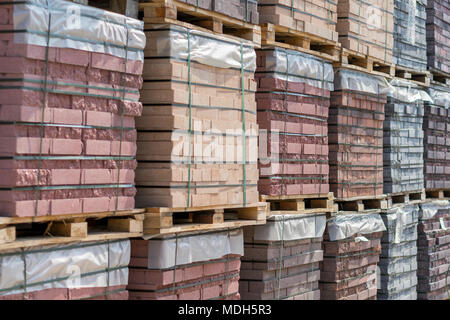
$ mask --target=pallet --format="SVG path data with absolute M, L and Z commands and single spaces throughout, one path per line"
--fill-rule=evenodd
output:
M 450 74 L 448 74 L 437 69 L 429 68 L 430 75 L 431 79 L 431 82 L 434 84 L 446 86 L 450 86 Z
M 144 235 L 159 235 L 181 233 L 210 230 L 214 230 L 264 224 L 266 223 L 267 207 L 267 203 L 262 202 L 245 206 L 240 205 L 232 206 L 215 206 L 182 208 L 147 208 L 143 225 L 143 231 Z
M 144 17 L 143 20 L 145 23 L 164 24 L 173 24 L 192 29 L 201 31 L 212 32 L 219 35 L 228 35 L 240 40 L 244 39 L 252 42 L 256 47 L 260 47 L 261 43 L 261 28 L 257 25 L 253 24 L 212 11 L 200 8 L 193 5 L 173 0 L 151 0 L 151 2 L 139 3 L 139 10 L 143 12 Z
M 346 198 L 338 198 L 334 200 L 338 207 L 338 213 L 374 213 L 384 209 L 388 209 L 388 205 L 387 200 L 385 194 L 377 196 L 369 196 Z
M 304 195 L 285 195 L 277 196 L 261 195 L 259 200 L 270 203 L 268 214 L 268 217 L 274 215 L 299 214 L 308 214 L 321 213 L 334 212 L 336 209 L 333 202 L 334 198 L 333 193 L 331 193 Z
M 431 76 L 429 71 L 419 71 L 401 66 L 395 65 L 395 76 L 396 78 L 409 80 L 411 82 L 420 86 L 427 87 L 431 86 L 430 85 L 431 80 Z
M 391 79 L 395 76 L 395 69 L 394 64 L 387 63 L 382 60 L 362 54 L 356 51 L 351 50 L 346 48 L 342 48 L 340 54 L 340 58 L 338 62 L 334 63 L 334 68 L 344 68 L 358 71 L 374 75 L 377 75 Z
M 260 24 L 262 36 L 261 44 L 264 46 L 271 46 L 280 47 L 313 55 L 332 62 L 339 61 L 339 55 L 341 47 L 340 43 L 335 41 L 330 40 L 308 33 L 299 31 L 285 27 L 268 23 Z
M 425 189 L 425 200 L 450 200 L 450 189 Z
M 130 236 L 142 235 L 143 225 L 143 209 L 135 209 L 126 211 L 106 212 L 87 214 L 73 214 L 49 216 L 25 217 L 0 217 L 0 251 L 9 246 L 9 244 L 14 243 L 13 247 L 18 248 L 22 244 L 27 247 L 46 244 L 66 243 L 90 237 L 92 232 L 104 231 L 111 233 L 129 234 Z
M 387 203 L 388 209 L 405 205 L 408 205 L 421 203 L 426 200 L 424 199 L 426 198 L 425 189 L 421 189 L 423 190 L 412 191 L 408 191 L 395 193 L 390 193 L 386 194 L 387 198 Z

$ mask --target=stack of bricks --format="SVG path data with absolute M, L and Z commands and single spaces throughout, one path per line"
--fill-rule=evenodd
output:
M 386 95 L 381 93 L 381 88 L 377 78 L 373 76 L 354 71 L 340 69 L 335 76 L 335 90 L 331 95 L 331 104 L 328 125 L 330 180 L 330 189 L 336 198 L 345 198 L 365 196 L 375 196 L 383 193 L 383 131 L 384 109 L 386 101 Z M 368 91 L 360 91 L 366 88 L 358 88 L 359 83 L 370 83 Z
M 441 300 L 450 298 L 450 294 L 448 290 L 448 284 L 450 281 L 450 206 L 448 201 L 435 201 L 421 204 L 421 212 L 418 229 L 418 291 L 418 300 Z
M 424 104 L 422 99 L 421 90 L 415 88 L 414 85 L 406 81 L 391 83 L 395 93 L 389 95 L 385 109 L 384 134 L 383 155 L 384 169 L 384 193 L 391 193 L 420 190 L 424 188 L 423 161 L 423 139 L 424 135 L 422 127 L 424 112 Z
M 382 217 L 388 232 L 383 233 L 382 244 L 382 251 L 379 264 L 380 274 L 380 284 L 377 297 L 378 300 L 417 300 L 417 230 L 419 211 L 418 205 L 406 205 L 406 206 L 389 209 Z
M 130 240 L 124 240 L 89 242 L 81 244 L 70 244 L 66 245 L 37 247 L 13 252 L 0 252 L 0 268 L 2 277 L 0 277 L 0 300 L 128 300 L 128 292 L 126 288 L 128 280 L 128 265 L 130 261 Z
M 269 23 L 292 29 L 333 41 L 338 41 L 338 35 L 336 31 L 337 15 L 337 6 L 335 2 L 327 1 L 316 1 L 308 0 L 302 1 L 280 0 L 258 0 L 258 6 L 260 23 Z
M 427 53 L 426 30 L 426 10 L 427 0 L 394 0 L 394 43 L 393 60 L 394 64 L 420 71 L 425 71 L 427 68 Z
M 0 171 L 2 178 L 0 182 L 0 211 L 2 216 L 41 216 L 134 209 L 134 177 L 136 145 L 136 132 L 134 126 L 134 118 L 140 115 L 142 110 L 138 91 L 142 84 L 142 52 L 145 42 L 142 22 L 84 6 L 78 7 L 82 15 L 82 25 L 91 24 L 95 27 L 85 29 L 78 41 L 60 43 L 57 39 L 65 32 L 80 32 L 80 26 L 62 23 L 67 29 L 51 26 L 50 40 L 47 45 L 46 35 L 48 26 L 32 22 L 35 16 L 48 16 L 51 11 L 53 24 L 67 19 L 65 10 L 76 5 L 63 1 L 55 0 L 49 4 L 60 9 L 48 9 L 41 6 L 41 2 L 32 1 L 26 5 L 4 3 L 0 4 L 0 25 L 5 31 L 1 33 L 0 63 L 2 71 L 1 79 L 3 84 L 0 96 Z M 27 28 L 31 25 L 43 32 L 44 36 L 38 36 L 34 33 L 21 33 L 23 37 L 17 37 L 17 30 L 23 30 L 22 26 L 14 23 L 15 14 L 20 14 Z M 95 26 L 99 24 L 107 30 L 120 36 L 122 40 L 101 38 Z M 115 46 L 126 46 L 127 28 L 133 28 L 133 40 L 129 40 L 127 49 L 116 50 Z
M 257 132 L 254 70 L 256 66 L 256 55 L 252 44 L 246 41 L 239 42 L 231 38 L 171 25 L 167 27 L 152 24 L 146 26 L 147 44 L 145 49 L 144 80 L 141 100 L 144 106 L 143 115 L 136 122 L 138 133 L 138 165 L 136 177 L 137 191 L 136 202 L 138 206 L 169 207 L 184 207 L 218 205 L 238 205 L 256 203 L 258 199 L 257 184 L 258 179 L 257 160 Z M 217 54 L 209 52 L 212 47 Z
M 428 67 L 445 73 L 450 75 L 450 50 L 449 46 L 450 40 L 450 22 L 448 18 L 450 14 L 450 4 L 448 0 L 427 0 L 427 7 L 426 11 L 427 15 L 426 26 L 427 48 Z
M 323 248 L 324 257 L 320 267 L 320 280 L 319 284 L 321 300 L 376 300 L 377 292 L 377 265 L 381 251 L 381 243 L 382 231 L 363 234 L 357 233 L 344 239 L 330 241 L 330 235 L 327 228 L 324 235 Z
M 259 159 L 260 179 L 258 183 L 259 194 L 270 195 L 293 195 L 323 193 L 328 193 L 328 132 L 327 127 L 328 111 L 330 103 L 330 92 L 333 88 L 333 70 L 330 63 L 310 55 L 278 48 L 257 50 L 257 63 L 256 78 L 258 85 L 258 91 L 256 97 L 258 111 L 257 118 L 260 130 L 259 145 L 260 155 Z
M 282 240 L 255 240 L 255 235 L 258 231 L 259 226 L 244 227 L 244 255 L 242 259 L 241 273 L 239 287 L 242 300 L 320 300 L 319 283 L 320 270 L 319 265 L 323 258 L 323 252 L 321 248 L 322 238 L 322 233 L 310 237 L 302 235 L 301 228 L 295 228 L 297 239 L 289 240 L 284 240 L 282 235 Z M 303 215 L 295 217 L 285 215 L 286 219 L 307 220 L 309 215 Z M 315 217 L 325 218 L 325 214 L 319 214 Z
M 392 58 L 394 42 L 393 38 L 394 24 L 393 11 L 394 13 L 394 0 L 379 0 L 367 2 L 356 0 L 339 0 L 337 7 L 338 18 L 337 26 L 337 30 L 339 34 L 339 41 L 343 47 L 382 61 L 386 63 L 392 63 Z
M 442 86 L 433 85 L 429 90 L 430 96 L 433 101 L 425 103 L 423 126 L 424 136 L 424 170 L 425 188 L 450 188 L 450 137 L 449 133 L 450 129 L 450 115 L 448 107 L 450 106 L 450 90 Z

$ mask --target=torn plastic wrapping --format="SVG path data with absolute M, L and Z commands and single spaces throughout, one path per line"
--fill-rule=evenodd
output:
M 169 239 L 152 239 L 148 240 L 148 269 L 164 269 L 171 268 L 175 266 L 184 265 L 202 261 L 207 261 L 217 259 L 230 254 L 243 255 L 243 230 L 241 229 L 227 231 L 201 234 L 185 236 L 173 237 Z
M 390 89 L 390 85 L 384 77 L 371 75 L 353 70 L 339 69 L 335 71 L 334 82 L 334 90 L 346 90 L 357 91 L 376 95 L 381 94 L 387 94 Z
M 275 73 L 273 74 L 267 74 L 268 77 L 272 76 L 272 77 L 283 80 L 287 80 L 294 82 L 303 82 L 315 87 L 333 91 L 333 84 L 334 76 L 333 67 L 331 63 L 317 57 L 299 52 L 280 48 L 273 49 L 270 49 L 270 54 L 265 54 L 265 71 Z M 265 50 L 269 51 L 269 49 L 264 48 L 261 50 Z
M 144 22 L 118 14 L 87 6 L 79 5 L 71 2 L 58 0 L 31 0 L 26 2 L 14 4 L 14 30 L 24 30 L 28 32 L 16 32 L 14 36 L 14 42 L 43 46 L 47 46 L 48 26 L 51 19 L 49 47 L 68 48 L 113 55 L 130 60 L 138 60 L 143 61 L 143 50 L 147 41 L 143 30 Z M 49 12 L 52 18 L 49 19 Z
M 356 234 L 368 234 L 387 230 L 386 229 L 380 214 L 342 214 L 330 219 L 327 225 L 330 238 L 331 241 L 343 240 L 351 237 Z
M 108 254 L 108 243 L 106 242 L 71 245 L 65 245 L 38 247 L 28 250 L 4 254 L 0 254 L 0 296 L 24 293 L 24 288 L 20 287 L 25 284 L 24 273 L 26 269 L 26 292 L 37 291 L 54 288 L 89 288 L 128 285 L 128 267 L 130 260 L 130 241 L 128 240 L 113 241 L 109 242 L 109 258 Z M 111 269 L 108 276 L 108 268 Z
M 326 214 L 317 214 L 315 215 L 277 215 L 270 217 L 265 225 L 257 226 L 254 227 L 254 233 L 253 238 L 254 240 L 277 241 L 288 241 L 322 237 L 326 226 Z
M 388 97 L 391 97 L 399 101 L 409 103 L 420 102 L 424 102 L 424 101 L 432 103 L 433 101 L 429 94 L 420 87 L 409 81 L 405 80 L 398 79 L 394 79 L 389 82 L 390 87 L 388 93 Z
M 389 233 L 393 233 L 393 243 L 398 244 L 406 240 L 403 237 L 403 231 L 408 227 L 412 225 L 416 225 L 418 223 L 419 207 L 418 205 L 407 205 L 402 207 L 396 207 L 389 209 L 383 219 L 386 222 L 386 226 L 389 232 Z
M 420 205 L 421 209 L 419 212 L 419 219 L 422 220 L 428 220 L 434 218 L 434 217 L 438 212 L 438 210 L 449 210 L 450 208 L 450 202 L 447 200 L 434 200 L 436 201 L 428 202 L 424 203 Z
M 145 29 L 152 41 L 157 41 L 156 46 L 151 46 L 156 48 L 156 52 L 151 52 L 147 57 L 155 56 L 160 57 L 169 57 L 179 59 L 187 60 L 190 52 L 190 60 L 206 65 L 222 68 L 232 68 L 241 69 L 241 64 L 246 71 L 254 72 L 256 69 L 256 54 L 254 48 L 253 43 L 245 40 L 239 41 L 222 36 L 191 29 L 175 25 L 170 25 L 154 24 Z
M 434 86 L 428 89 L 429 96 L 430 96 L 434 105 L 445 107 L 446 109 L 450 108 L 450 89 L 442 87 Z

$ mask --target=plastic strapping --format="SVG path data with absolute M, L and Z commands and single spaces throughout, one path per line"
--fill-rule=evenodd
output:
M 375 155 L 375 179 L 374 192 L 374 196 L 378 195 L 377 194 L 378 176 L 378 150 L 376 150 Z M 380 102 L 380 89 L 378 83 L 377 85 L 377 98 L 379 104 Z M 375 137 L 376 141 L 376 145 L 378 148 L 378 143 L 379 137 L 377 136 Z M 383 150 L 380 151 L 383 153 Z M 383 140 L 383 138 L 380 139 Z
M 175 296 L 176 288 L 176 280 L 177 262 L 178 244 L 178 233 L 176 233 L 175 236 L 175 254 L 173 276 L 173 282 L 172 291 Z
M 385 35 L 385 54 L 384 61 L 388 60 L 387 59 L 387 51 L 388 29 L 388 2 L 387 0 L 385 1 L 386 7 L 386 16 L 385 31 L 384 29 Z
M 243 168 L 243 206 L 245 207 L 247 202 L 246 199 L 246 163 L 247 159 L 246 152 L 246 141 L 245 108 L 245 81 L 243 53 L 243 44 L 242 41 L 240 45 L 241 67 L 241 91 L 242 113 L 242 134 Z
M 23 294 L 24 300 L 28 300 L 27 289 L 27 269 L 26 256 L 25 249 L 23 248 L 21 248 L 21 258 L 23 262 L 24 266 L 23 272 L 24 280 L 23 289 L 24 287 L 24 292 Z
M 357 51 L 359 52 L 360 48 L 360 41 L 361 25 L 362 21 L 360 20 L 361 18 L 361 8 L 362 0 L 359 0 L 358 3 L 359 3 L 358 10 L 358 38 L 357 36 L 358 43 L 358 47 Z
M 189 115 L 188 119 L 189 123 L 189 134 L 188 145 L 189 143 L 188 150 L 188 170 L 187 199 L 187 203 L 186 208 L 190 208 L 191 174 L 191 154 L 192 132 L 192 100 L 191 67 L 191 50 L 190 45 L 191 47 L 190 36 L 190 30 L 186 28 L 187 32 L 187 36 L 188 64 L 188 93 Z
M 287 133 L 287 116 L 288 110 L 287 105 L 287 101 L 289 82 L 289 72 L 288 74 L 289 66 L 289 58 L 288 51 L 285 51 L 286 55 L 286 67 L 285 78 L 286 76 L 285 85 L 284 98 L 283 102 L 284 116 L 284 127 L 283 132 Z M 285 171 L 286 163 L 282 162 L 281 188 L 281 195 L 286 194 L 287 194 L 287 186 L 285 180 Z M 285 134 L 284 135 L 283 154 L 283 158 L 287 160 L 287 136 L 289 135 Z M 284 188 L 284 193 L 283 190 L 283 186 Z
M 229 282 L 228 271 L 229 273 L 229 268 L 230 254 L 227 254 L 226 257 L 225 274 L 226 278 L 225 287 L 225 291 L 223 294 L 224 296 L 228 295 Z M 227 228 L 227 236 L 229 240 L 230 238 L 230 228 Z
M 280 249 L 279 268 L 278 281 L 277 300 L 280 300 L 281 280 L 282 274 L 283 257 L 284 241 L 284 227 L 285 223 L 283 221 L 282 225 L 281 244 Z
M 248 18 L 249 20 L 248 15 L 248 10 L 249 12 L 248 4 L 248 0 L 246 0 L 246 4 L 245 8 L 246 12 L 245 18 L 245 22 L 248 22 Z
M 44 79 L 42 91 L 43 91 L 42 103 L 41 122 L 40 132 L 39 153 L 39 157 L 37 169 L 37 187 L 35 191 L 35 204 L 34 217 L 38 216 L 38 207 L 40 195 L 40 190 L 39 188 L 41 180 L 42 153 L 43 145 L 43 141 L 45 133 L 44 127 L 45 117 L 45 109 L 47 102 L 47 81 L 48 77 L 49 57 L 49 52 L 51 28 L 51 17 L 52 17 L 49 4 L 47 0 L 46 5 L 48 9 L 48 16 L 49 20 L 47 34 L 46 39 L 47 41 L 45 51 L 45 60 Z
M 291 12 L 291 17 L 294 17 L 294 0 L 291 0 L 291 6 L 290 4 L 291 10 L 290 9 Z
M 105 294 L 107 298 L 108 296 L 108 295 L 110 284 L 110 271 L 111 267 L 110 262 L 110 242 L 111 241 L 107 240 L 107 267 L 106 271 L 107 277 L 107 285 L 105 289 Z

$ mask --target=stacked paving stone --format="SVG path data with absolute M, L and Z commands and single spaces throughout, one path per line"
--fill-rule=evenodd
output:
M 394 43 L 393 33 L 394 31 L 394 0 L 377 0 L 368 2 L 356 0 L 339 0 L 337 7 L 338 16 L 337 25 L 337 30 L 339 34 L 339 41 L 343 47 L 382 61 L 386 63 L 392 63 L 392 59 Z
M 450 89 L 444 86 L 432 85 L 428 91 L 433 102 L 425 103 L 425 108 L 423 125 L 424 135 L 424 170 L 425 188 L 450 188 L 450 138 L 449 134 L 450 126 L 450 115 L 449 111 L 450 103 Z
M 436 69 L 445 73 L 450 74 L 450 50 L 449 46 L 450 40 L 450 22 L 448 18 L 450 14 L 450 3 L 446 0 L 427 0 L 427 7 L 426 11 L 427 15 L 426 27 L 428 68 Z
M 0 252 L 0 300 L 128 300 L 128 294 L 126 287 L 128 280 L 128 265 L 130 261 L 130 240 L 124 240 L 90 242 L 84 243 L 39 247 L 13 252 Z
M 241 263 L 240 258 L 243 253 L 243 241 L 242 230 L 234 230 L 209 233 L 173 236 L 163 239 L 141 240 L 131 240 L 131 254 L 129 283 L 128 287 L 130 300 L 209 300 L 214 299 L 239 300 L 239 274 Z
M 0 3 L 0 24 L 2 29 L 0 55 L 2 89 L 0 96 L 0 170 L 2 177 L 0 184 L 0 215 L 13 216 L 52 215 L 134 209 L 134 177 L 136 145 L 136 133 L 133 120 L 141 114 L 142 108 L 139 97 L 145 40 L 142 22 L 101 10 L 57 0 L 42 1 L 33 0 L 24 4 Z M 80 12 L 73 17 L 65 12 Z M 66 36 L 74 39 L 62 40 Z
M 337 15 L 337 7 L 336 2 L 326 1 L 317 1 L 309 0 L 301 1 L 279 0 L 258 0 L 258 7 L 260 23 L 269 23 L 293 29 L 299 31 L 315 35 L 329 40 L 338 41 L 338 35 L 336 31 Z
M 383 193 L 383 130 L 384 110 L 386 99 L 384 92 L 386 84 L 382 78 L 350 70 L 339 69 L 335 75 L 335 90 L 331 95 L 331 105 L 328 123 L 330 178 L 330 189 L 336 198 L 342 198 L 362 196 L 375 196 Z
M 449 201 L 443 200 L 437 200 L 421 204 L 420 218 L 418 229 L 418 272 L 418 300 L 441 300 L 450 298 L 448 283 L 450 283 L 450 207 Z
M 384 171 L 384 193 L 391 193 L 420 190 L 424 188 L 423 167 L 423 138 L 424 136 L 422 127 L 424 112 L 424 100 L 431 101 L 427 93 L 408 81 L 396 80 L 391 80 L 391 86 L 392 90 L 388 95 L 388 102 L 385 108 L 383 155 Z
M 380 277 L 380 283 L 377 296 L 378 300 L 417 300 L 417 229 L 419 213 L 419 205 L 406 205 L 401 207 L 396 207 L 388 210 L 382 217 L 388 232 L 383 233 L 382 244 L 382 250 L 379 263 Z
M 320 193 L 328 193 L 329 189 L 328 182 L 328 130 L 327 126 L 328 110 L 330 103 L 330 92 L 333 88 L 333 71 L 331 63 L 307 54 L 278 48 L 257 50 L 257 63 L 256 78 L 258 85 L 258 91 L 256 97 L 258 113 L 257 118 L 260 130 L 259 145 L 260 154 L 259 159 L 260 179 L 258 183 L 259 194 L 272 195 L 294 195 Z
M 256 67 L 256 55 L 252 43 L 247 41 L 189 29 L 174 25 L 151 25 L 146 26 L 147 44 L 145 49 L 144 84 L 141 94 L 144 107 L 143 114 L 136 122 L 138 130 L 138 163 L 136 183 L 138 187 L 136 199 L 137 206 L 172 207 L 182 207 L 218 205 L 243 205 L 258 202 L 257 183 L 258 179 L 257 160 L 257 133 L 254 71 Z
M 270 218 L 265 226 L 253 226 L 244 228 L 244 255 L 242 259 L 241 273 L 239 285 L 240 296 L 244 300 L 320 300 L 319 281 L 320 273 L 319 264 L 323 257 L 323 252 L 321 248 L 322 236 L 326 222 L 325 213 L 316 215 L 281 215 Z
M 427 68 L 427 53 L 426 30 L 426 10 L 427 0 L 394 0 L 394 39 L 393 62 L 397 65 L 413 69 L 417 71 L 425 71 Z
M 376 300 L 377 290 L 377 265 L 381 251 L 381 237 L 385 228 L 382 220 L 379 214 L 346 214 L 337 216 L 328 221 L 324 236 L 323 246 L 324 256 L 320 266 L 320 280 L 319 284 L 321 300 Z

